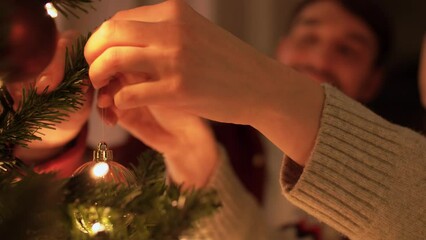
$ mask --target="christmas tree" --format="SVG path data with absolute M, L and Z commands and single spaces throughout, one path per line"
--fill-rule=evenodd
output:
M 108 164 L 106 169 L 111 168 L 118 169 L 115 162 L 109 162 L 109 151 L 103 143 L 95 152 L 100 159 L 81 167 L 81 173 L 67 179 L 58 179 L 54 173 L 39 174 L 16 158 L 13 153 L 14 146 L 27 147 L 29 142 L 41 140 L 38 134 L 41 128 L 54 128 L 57 123 L 67 120 L 68 114 L 79 109 L 83 104 L 82 79 L 88 79 L 88 66 L 83 55 L 84 46 L 89 36 L 81 36 L 67 52 L 64 79 L 54 91 L 48 92 L 46 88 L 40 95 L 33 86 L 22 90 L 22 98 L 19 102 L 18 107 L 14 107 L 14 101 L 5 86 L 12 81 L 18 81 L 38 74 L 50 61 L 55 48 L 56 30 L 53 20 L 46 16 L 46 10 L 56 9 L 66 16 L 78 16 L 79 11 L 87 12 L 91 7 L 92 0 L 55 0 L 49 3 L 42 0 L 19 0 L 0 3 L 0 30 L 3 34 L 0 43 L 0 75 L 1 79 L 0 94 L 1 111 L 0 118 L 0 237 L 6 239 L 177 239 L 191 229 L 199 219 L 213 213 L 220 205 L 214 190 L 183 190 L 181 186 L 171 183 L 166 184 L 164 163 L 161 154 L 150 150 L 139 157 L 139 163 L 130 170 L 114 170 L 120 173 L 130 171 L 127 176 L 133 176 L 130 182 L 116 181 L 109 181 L 102 175 L 102 181 L 94 181 L 92 177 L 84 171 L 90 165 Z M 24 23 L 24 34 L 16 37 L 13 29 L 16 22 Z M 127 181 L 130 177 L 124 177 Z

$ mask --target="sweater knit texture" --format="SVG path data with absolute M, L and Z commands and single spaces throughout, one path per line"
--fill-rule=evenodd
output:
M 319 130 L 315 145 L 310 160 L 298 179 L 294 176 L 301 172 L 301 168 L 289 159 L 285 159 L 282 172 L 282 185 L 284 193 L 289 200 L 309 213 L 328 224 L 352 239 L 399 239 L 424 239 L 426 235 L 426 214 L 425 210 L 426 180 L 426 142 L 424 137 L 408 129 L 392 124 L 378 116 L 329 85 L 323 85 L 326 96 Z
M 423 136 L 408 129 L 393 124 L 378 116 L 359 103 L 349 98 L 330 85 L 324 84 L 325 98 L 320 125 L 315 144 L 308 163 L 304 168 L 287 158 L 284 159 L 281 174 L 282 193 L 294 204 L 353 240 L 385 240 L 425 239 L 426 235 L 426 214 L 425 210 L 426 180 L 426 140 Z M 216 215 L 201 222 L 197 230 L 184 239 L 230 239 L 234 240 L 269 239 L 260 208 L 253 197 L 243 187 L 229 166 L 225 152 L 223 152 L 221 161 L 210 181 L 209 186 L 218 190 L 223 206 Z

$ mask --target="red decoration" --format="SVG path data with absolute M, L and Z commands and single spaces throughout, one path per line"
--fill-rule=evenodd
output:
M 0 3 L 0 73 L 1 79 L 7 82 L 14 82 L 36 77 L 48 65 L 52 58 L 56 47 L 57 33 L 55 22 L 47 13 L 44 7 L 46 0 L 10 0 L 6 1 L 2 0 Z

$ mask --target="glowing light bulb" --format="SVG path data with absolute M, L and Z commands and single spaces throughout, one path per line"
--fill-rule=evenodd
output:
M 178 200 L 175 200 L 171 202 L 171 205 L 174 207 L 178 207 L 176 208 L 182 209 L 184 207 L 186 200 L 187 199 L 183 196 L 179 196 Z
M 93 224 L 91 230 L 92 228 L 92 231 L 94 234 L 105 231 L 105 226 L 102 224 L 98 222 L 97 222 Z
M 99 162 L 95 164 L 92 169 L 92 174 L 93 176 L 98 178 L 103 177 L 109 172 L 109 165 L 105 162 Z
M 44 6 L 47 12 L 50 17 L 55 18 L 58 16 L 58 12 L 57 10 L 51 2 L 47 3 L 46 2 L 45 6 Z

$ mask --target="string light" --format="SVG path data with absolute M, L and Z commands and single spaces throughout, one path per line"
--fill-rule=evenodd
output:
M 92 231 L 94 234 L 98 234 L 97 233 L 105 231 L 105 226 L 102 224 L 98 222 L 97 222 L 93 224 L 92 227 Z
M 179 196 L 178 200 L 175 200 L 171 202 L 171 205 L 174 207 L 178 207 L 176 208 L 182 209 L 184 207 L 186 200 L 187 199 L 183 196 Z
M 55 18 L 58 16 L 58 12 L 57 10 L 51 2 L 49 2 L 44 5 L 46 6 L 44 6 L 47 12 L 50 17 Z

